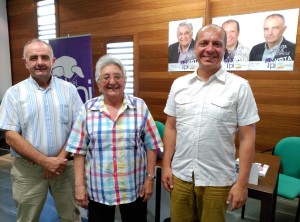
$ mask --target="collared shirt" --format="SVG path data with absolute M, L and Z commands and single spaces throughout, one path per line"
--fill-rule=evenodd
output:
M 194 49 L 190 49 L 191 43 L 191 41 L 188 47 L 185 52 L 182 51 L 179 43 L 178 48 L 178 52 L 179 56 L 178 59 L 178 63 L 182 64 L 187 63 L 190 61 L 195 59 Z
M 238 42 L 236 46 L 230 53 L 227 49 L 225 52 L 224 59 L 225 62 L 232 62 L 234 61 L 234 57 L 238 46 L 239 44 Z
M 116 120 L 111 119 L 104 102 L 103 96 L 100 96 L 86 102 L 82 108 L 75 122 L 67 144 L 67 151 L 78 154 L 86 155 L 85 171 L 89 198 L 97 202 L 108 205 L 116 205 L 134 202 L 140 194 L 146 177 L 147 157 L 146 150 L 155 150 L 162 146 L 162 143 L 154 121 L 145 103 L 142 99 L 125 95 L 124 99 Z
M 6 93 L 1 104 L 0 113 L 0 128 L 4 130 L 10 130 L 18 132 L 38 150 L 47 156 L 57 156 L 67 139 L 73 122 L 74 121 L 79 110 L 82 105 L 82 101 L 74 85 L 70 83 L 53 76 L 52 77 L 49 87 L 46 89 L 41 88 L 31 76 L 29 78 L 9 88 Z M 12 156 L 20 156 L 12 150 L 11 151 Z
M 175 80 L 172 86 L 164 112 L 169 115 L 176 117 L 176 150 L 173 157 L 172 164 L 172 169 L 175 176 L 187 182 L 192 182 L 192 176 L 194 172 L 195 186 L 230 186 L 236 181 L 235 162 L 235 147 L 234 140 L 238 127 L 253 124 L 259 120 L 257 108 L 250 86 L 246 80 L 221 68 L 218 72 L 211 76 L 207 82 L 202 81 L 196 72 L 186 75 Z
M 249 61 L 249 55 L 250 51 L 249 48 L 248 48 L 240 43 L 241 42 L 238 42 L 234 50 L 229 53 L 226 49 L 226 51 L 224 57 L 224 62 L 228 62 L 226 63 L 233 62 L 244 62 Z
M 266 42 L 265 44 L 265 48 L 264 53 L 262 59 L 262 61 L 273 61 L 273 60 L 276 55 L 283 40 L 283 38 L 282 38 L 279 44 L 278 44 L 274 47 L 271 49 L 270 50 L 268 46 Z

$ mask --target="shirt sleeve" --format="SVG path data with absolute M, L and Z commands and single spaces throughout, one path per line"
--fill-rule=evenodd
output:
M 148 108 L 144 102 L 144 109 L 143 107 L 146 117 L 146 121 L 144 131 L 145 135 L 144 138 L 144 142 L 146 149 L 151 150 L 156 150 L 163 146 L 162 141 L 157 128 L 154 120 Z
M 248 82 L 244 82 L 246 83 L 242 84 L 239 93 L 239 98 L 237 110 L 238 116 L 238 125 L 241 126 L 249 125 L 258 122 L 260 118 L 259 118 L 257 106 L 250 86 Z
M 172 116 L 176 116 L 176 112 L 175 95 L 176 81 L 177 83 L 176 79 L 175 82 L 172 84 L 171 89 L 169 93 L 166 105 L 164 109 L 164 111 L 167 115 Z
M 4 97 L 1 103 L 0 112 L 0 129 L 6 130 L 10 130 L 20 132 L 21 130 L 20 124 L 19 122 L 19 118 L 17 110 L 18 110 L 17 105 L 18 104 L 14 96 L 13 95 L 12 89 L 9 89 L 4 96 Z
M 85 125 L 86 125 L 86 121 L 85 116 L 86 118 L 86 113 L 85 106 L 82 106 L 76 118 L 67 142 L 66 151 L 69 152 L 79 154 L 86 155 L 89 142 L 89 137 L 88 137 Z

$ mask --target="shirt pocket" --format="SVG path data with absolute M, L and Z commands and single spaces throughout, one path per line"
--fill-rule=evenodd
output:
M 117 141 L 116 145 L 118 150 L 132 150 L 137 149 L 143 146 L 143 139 L 144 139 L 140 133 L 139 129 L 129 128 L 131 129 L 121 129 L 116 132 L 116 141 Z
M 223 121 L 230 121 L 235 120 L 237 119 L 236 112 L 236 107 L 234 102 L 232 101 L 226 101 L 214 100 L 209 103 L 209 114 L 208 114 L 211 118 Z
M 180 96 L 175 98 L 176 106 L 176 116 L 178 117 L 183 116 L 181 117 L 188 116 L 189 116 L 194 113 L 193 108 L 192 97 L 188 96 Z
M 70 116 L 69 109 L 70 109 L 69 105 L 65 104 L 60 104 L 59 107 L 60 112 L 59 113 L 59 121 L 64 124 L 68 124 L 70 120 Z

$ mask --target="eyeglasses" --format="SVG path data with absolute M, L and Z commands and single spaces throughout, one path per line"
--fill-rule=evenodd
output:
M 125 75 L 121 74 L 116 73 L 118 74 L 114 74 L 112 75 L 106 74 L 100 77 L 101 81 L 104 82 L 109 82 L 112 78 L 116 81 L 119 81 L 125 77 L 123 76 Z
M 178 32 L 177 35 L 179 37 L 184 37 L 182 36 L 187 37 L 191 35 L 191 32 L 187 32 L 181 33 L 183 32 Z

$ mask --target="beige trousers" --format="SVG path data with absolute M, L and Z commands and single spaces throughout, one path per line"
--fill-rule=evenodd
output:
M 13 197 L 18 209 L 17 222 L 38 222 L 42 210 L 49 190 L 53 197 L 61 222 L 80 222 L 81 220 L 79 209 L 75 202 L 74 193 L 74 176 L 73 161 L 68 161 L 68 165 L 61 175 L 48 179 L 43 179 L 44 168 L 30 161 L 16 157 L 13 161 L 11 172 Z

